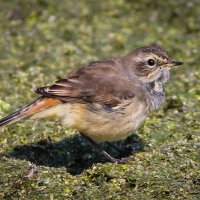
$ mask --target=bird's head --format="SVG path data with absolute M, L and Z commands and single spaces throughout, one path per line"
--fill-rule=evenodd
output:
M 135 50 L 127 55 L 129 59 L 129 65 L 131 65 L 135 73 L 138 77 L 138 78 L 144 82 L 151 82 L 155 81 L 159 79 L 163 79 L 163 82 L 167 82 L 169 78 L 170 70 L 172 67 L 183 64 L 182 62 L 176 61 L 170 58 L 166 52 L 160 48 L 156 46 L 145 46 L 147 47 L 142 47 Z

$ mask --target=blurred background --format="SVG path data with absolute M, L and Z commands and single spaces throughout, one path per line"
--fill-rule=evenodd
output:
M 159 112 L 152 114 L 146 123 L 138 133 L 146 144 L 147 149 L 167 148 L 179 144 L 177 148 L 181 149 L 185 144 L 193 153 L 198 151 L 194 148 L 199 147 L 200 92 L 200 0 L 171 0 L 165 1 L 153 0 L 101 0 L 75 0 L 71 1 L 65 0 L 8 0 L 0 0 L 0 118 L 28 103 L 38 96 L 33 91 L 38 87 L 51 84 L 56 80 L 66 76 L 68 72 L 90 61 L 109 58 L 125 54 L 138 47 L 153 44 L 158 45 L 167 51 L 170 56 L 177 60 L 185 62 L 184 66 L 177 67 L 173 70 L 170 83 L 168 85 L 166 93 L 167 98 L 164 106 Z M 54 142 L 63 140 L 68 135 L 72 135 L 74 131 L 62 128 L 58 122 L 28 122 L 3 127 L 0 131 L 0 153 L 4 154 L 11 152 L 18 146 L 37 143 L 38 141 L 50 139 Z M 64 161 L 67 151 L 62 158 L 62 162 L 45 160 L 46 154 L 37 163 L 48 166 L 69 166 L 68 161 Z M 198 166 L 197 155 L 189 154 L 186 151 L 183 155 L 183 160 L 177 161 L 176 167 L 184 165 L 193 157 L 193 165 Z M 32 158 L 21 151 L 13 154 L 17 158 L 34 161 L 38 154 Z M 86 156 L 77 161 L 71 160 L 70 166 L 75 167 L 78 161 L 80 165 L 92 158 Z M 0 168 L 5 170 L 11 161 L 3 160 Z M 184 189 L 185 193 L 177 192 L 177 196 L 187 197 L 189 193 Z M 194 168 L 192 177 L 197 177 L 198 168 Z M 189 191 L 196 187 L 192 181 Z M 16 175 L 24 170 L 16 168 Z M 187 170 L 191 171 L 192 167 L 188 166 Z M 74 172 L 79 174 L 83 169 Z M 23 164 L 16 161 L 18 166 Z M 90 155 L 91 147 L 87 153 Z M 146 165 L 141 161 L 141 166 Z M 9 181 L 4 176 L 2 179 Z M 62 172 L 56 171 L 57 175 Z M 136 175 L 133 169 L 132 174 Z M 84 181 L 88 188 L 87 181 Z M 169 184 L 174 181 L 169 180 Z M 11 192 L 12 188 L 7 191 Z
M 53 83 L 55 79 L 65 76 L 72 68 L 76 68 L 88 61 L 122 55 L 138 47 L 146 45 L 155 44 L 160 46 L 176 59 L 185 62 L 185 66 L 178 70 L 178 74 L 189 72 L 199 64 L 200 56 L 200 2 L 196 0 L 191 1 L 183 0 L 161 2 L 161 1 L 142 0 L 140 1 L 122 0 L 100 1 L 96 0 L 70 1 L 61 0 L 56 1 L 38 0 L 32 0 L 28 1 L 18 0 L 6 1 L 1 0 L 0 5 L 0 32 L 1 36 L 0 41 L 0 69 L 2 92 L 6 92 L 6 96 L 13 96 L 9 94 L 15 93 L 16 98 L 29 98 L 30 93 L 26 90 L 39 86 Z M 17 83 L 21 86 L 11 91 L 7 91 Z M 22 92 L 26 89 L 25 93 Z

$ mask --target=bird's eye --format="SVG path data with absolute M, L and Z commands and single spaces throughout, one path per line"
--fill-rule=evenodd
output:
M 147 61 L 149 66 L 154 66 L 155 64 L 155 60 L 151 59 L 150 59 Z

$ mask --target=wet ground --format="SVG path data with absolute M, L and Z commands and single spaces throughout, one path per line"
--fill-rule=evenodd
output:
M 36 87 L 47 85 L 64 76 L 73 69 L 89 61 L 116 56 L 127 53 L 137 47 L 152 44 L 156 44 L 165 49 L 173 58 L 185 62 L 184 66 L 177 67 L 173 70 L 171 79 L 166 89 L 166 102 L 159 111 L 151 114 L 142 128 L 125 140 L 114 144 L 124 151 L 120 154 L 105 144 L 100 144 L 116 157 L 130 156 L 128 163 L 120 165 L 110 163 L 104 158 L 83 138 L 76 131 L 63 128 L 58 121 L 26 121 L 0 128 L 0 199 L 7 199 L 164 199 L 200 199 L 200 58 L 200 6 L 198 1 L 188 1 L 184 0 L 167 2 L 144 0 L 136 2 L 126 0 L 96 1 L 43 1 L 32 0 L 28 2 L 19 0 L 9 1 L 0 1 L 0 117 L 5 116 L 28 103 L 38 96 L 33 92 Z

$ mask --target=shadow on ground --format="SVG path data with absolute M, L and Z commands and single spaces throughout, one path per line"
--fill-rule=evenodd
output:
M 95 163 L 103 162 L 107 162 L 107 159 L 98 152 L 86 139 L 79 135 L 68 138 L 58 142 L 52 142 L 49 140 L 42 140 L 37 143 L 15 147 L 12 151 L 2 156 L 9 158 L 13 158 L 26 160 L 31 162 L 37 165 L 42 165 L 52 167 L 65 167 L 69 173 L 73 175 L 77 175 L 94 164 Z M 102 142 L 101 146 L 115 158 L 127 157 L 134 153 L 139 151 L 143 151 L 144 143 L 138 135 L 134 134 L 126 139 L 126 140 L 118 142 L 114 142 L 112 143 L 122 151 L 120 153 L 107 144 Z

